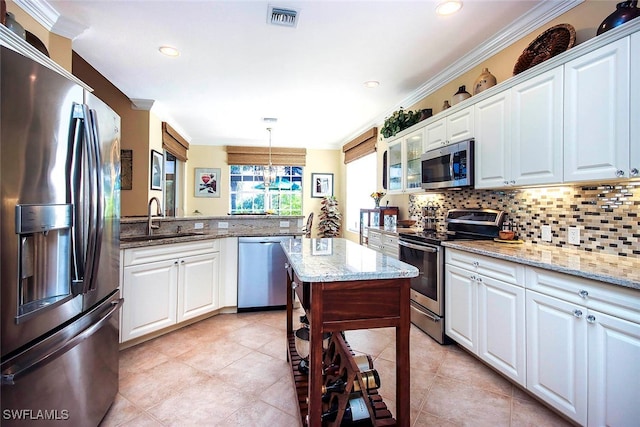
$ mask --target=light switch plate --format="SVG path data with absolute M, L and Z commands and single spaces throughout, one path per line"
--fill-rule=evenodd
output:
M 580 228 L 577 226 L 573 226 L 568 228 L 568 243 L 571 244 L 576 245 L 580 245 Z
M 542 241 L 548 242 L 552 242 L 552 238 L 551 225 L 542 225 L 541 228 L 541 237 Z
M 289 226 L 289 221 L 280 221 L 280 228 L 288 228 Z
M 196 222 L 195 224 L 194 222 L 194 229 L 202 229 L 204 228 L 204 224 L 200 222 Z
M 227 229 L 228 227 L 228 222 L 219 222 L 218 224 L 218 228 L 221 229 Z

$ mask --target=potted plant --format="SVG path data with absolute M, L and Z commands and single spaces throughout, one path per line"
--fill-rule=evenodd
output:
M 320 237 L 334 237 L 339 236 L 341 225 L 341 215 L 338 209 L 338 203 L 336 198 L 331 196 L 332 197 L 324 197 L 321 203 L 321 211 L 319 218 L 318 228 Z
M 422 120 L 426 119 L 432 115 L 432 110 L 428 109 L 412 111 L 405 111 L 401 106 L 400 109 L 387 118 L 380 132 L 385 138 L 391 137 L 417 123 Z

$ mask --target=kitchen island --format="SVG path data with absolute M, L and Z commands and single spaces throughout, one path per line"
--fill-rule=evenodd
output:
M 288 260 L 287 295 L 287 330 L 289 345 L 289 360 L 292 366 L 297 391 L 302 422 L 312 426 L 320 426 L 323 409 L 322 395 L 323 377 L 322 373 L 323 357 L 322 337 L 325 332 L 333 333 L 338 345 L 345 344 L 338 332 L 347 330 L 392 327 L 396 327 L 396 421 L 392 417 L 378 398 L 368 403 L 369 412 L 376 420 L 374 426 L 389 425 L 410 426 L 410 379 L 409 344 L 410 316 L 410 278 L 418 276 L 418 270 L 414 267 L 350 241 L 336 238 L 309 239 L 305 238 L 281 242 Z M 310 322 L 310 345 L 308 377 L 299 373 L 297 363 L 301 358 L 296 352 L 293 325 L 293 289 L 301 302 Z M 355 382 L 360 385 L 360 390 L 366 390 L 359 372 L 353 372 L 353 361 L 345 360 L 344 364 L 349 374 L 347 391 L 354 390 Z M 347 401 L 341 398 L 338 416 L 334 422 L 338 426 Z

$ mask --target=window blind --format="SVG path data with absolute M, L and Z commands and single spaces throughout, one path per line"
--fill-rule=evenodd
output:
M 378 127 L 373 127 L 343 146 L 342 150 L 345 154 L 344 163 L 347 164 L 376 151 L 376 144 L 378 133 Z
M 189 144 L 181 135 L 166 122 L 162 122 L 162 139 L 163 149 L 167 151 L 183 162 L 187 162 L 187 155 Z
M 230 165 L 269 165 L 269 147 L 226 146 L 227 156 L 227 163 Z M 302 148 L 294 148 L 272 147 L 271 152 L 272 164 L 275 166 L 306 166 L 306 149 Z

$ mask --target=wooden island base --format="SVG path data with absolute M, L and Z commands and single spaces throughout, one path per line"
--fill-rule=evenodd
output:
M 295 346 L 295 337 L 293 333 L 288 333 L 288 359 L 290 364 L 295 386 L 302 426 L 306 426 L 306 418 L 308 414 L 308 402 L 307 404 L 309 386 L 308 381 L 308 376 L 299 372 L 298 365 L 302 359 L 297 352 Z M 396 420 L 388 409 L 382 398 L 376 390 L 371 390 L 369 393 L 375 416 L 374 426 L 379 427 L 393 427 L 397 426 Z

